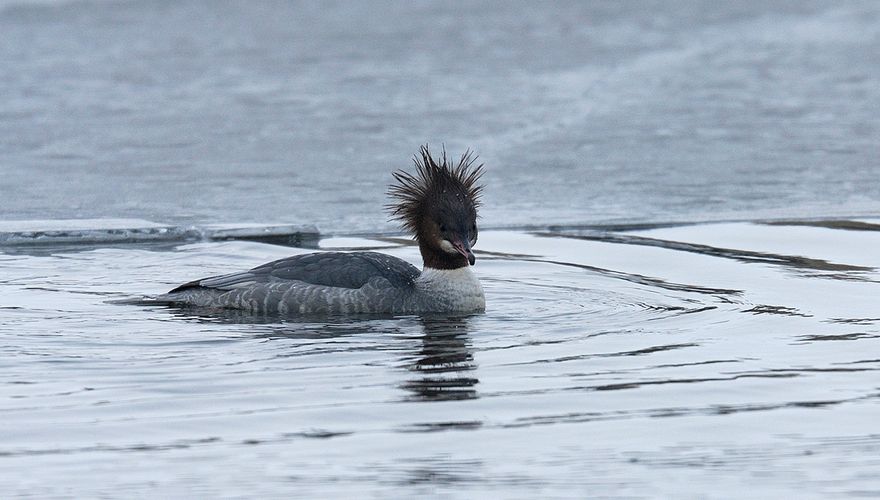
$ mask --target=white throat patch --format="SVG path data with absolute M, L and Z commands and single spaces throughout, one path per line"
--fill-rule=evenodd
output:
M 437 269 L 425 267 L 416 282 L 416 286 L 425 294 L 444 306 L 441 310 L 468 312 L 485 311 L 485 300 L 483 290 L 477 277 L 468 266 L 456 269 Z

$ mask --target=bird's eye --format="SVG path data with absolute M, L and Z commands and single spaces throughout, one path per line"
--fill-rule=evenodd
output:
M 443 224 L 440 224 L 439 227 L 440 232 L 446 232 L 447 227 Z

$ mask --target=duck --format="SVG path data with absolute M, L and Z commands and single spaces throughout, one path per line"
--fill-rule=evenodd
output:
M 199 279 L 185 283 L 156 298 L 166 304 L 204 308 L 233 309 L 263 314 L 298 315 L 368 314 L 477 313 L 485 311 L 485 295 L 479 279 L 471 269 L 476 260 L 473 250 L 478 238 L 477 211 L 481 205 L 483 164 L 476 165 L 477 156 L 468 149 L 456 163 L 447 158 L 445 148 L 436 159 L 424 144 L 413 158 L 414 173 L 398 170 L 392 173 L 393 181 L 387 192 L 392 202 L 385 206 L 393 220 L 416 240 L 422 259 L 422 269 L 394 256 L 372 251 L 324 251 L 297 255 L 270 262 L 248 270 Z

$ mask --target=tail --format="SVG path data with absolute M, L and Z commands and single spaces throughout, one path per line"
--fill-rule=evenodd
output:
M 104 302 L 108 304 L 121 305 L 144 306 L 164 306 L 177 304 L 180 302 L 172 298 L 165 294 L 162 295 L 138 297 L 119 299 L 108 300 Z

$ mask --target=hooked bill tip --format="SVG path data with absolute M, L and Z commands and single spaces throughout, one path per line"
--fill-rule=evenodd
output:
M 457 241 L 452 244 L 453 248 L 467 259 L 469 265 L 475 265 L 475 256 L 472 251 L 469 245 L 461 241 Z

